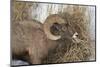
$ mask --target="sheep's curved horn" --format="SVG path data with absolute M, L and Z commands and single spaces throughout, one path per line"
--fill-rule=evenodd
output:
M 59 23 L 60 24 L 65 23 L 64 19 L 57 14 L 53 14 L 53 15 L 48 16 L 44 23 L 43 27 L 44 29 L 44 31 L 48 39 L 55 40 L 57 40 L 61 38 L 60 34 L 59 36 L 57 36 L 53 35 L 50 31 L 50 27 L 55 23 Z

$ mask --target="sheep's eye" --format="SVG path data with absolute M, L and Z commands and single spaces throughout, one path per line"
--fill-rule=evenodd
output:
M 66 31 L 66 27 L 64 25 L 62 28 L 63 31 Z

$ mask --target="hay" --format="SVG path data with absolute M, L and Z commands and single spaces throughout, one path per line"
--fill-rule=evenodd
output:
M 22 2 L 20 2 L 16 0 L 12 0 L 12 13 L 13 13 L 12 17 L 12 21 L 16 21 L 29 20 L 30 18 L 29 14 L 29 10 L 32 5 L 32 3 Z
M 64 56 L 60 59 L 59 59 L 55 62 L 71 62 L 84 61 L 89 61 L 89 57 L 91 54 L 90 49 L 91 48 L 87 46 L 88 44 L 86 42 L 82 41 L 80 43 L 76 44 L 72 43 L 74 44 L 71 44 L 71 46 L 68 52 L 66 52 Z

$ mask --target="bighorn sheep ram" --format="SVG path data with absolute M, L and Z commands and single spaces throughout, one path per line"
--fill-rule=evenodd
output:
M 13 58 L 17 58 L 15 57 L 26 60 L 31 64 L 40 64 L 42 63 L 42 59 L 46 57 L 48 55 L 48 51 L 55 49 L 59 44 L 60 46 L 60 39 L 67 39 L 72 40 L 72 37 L 75 32 L 64 19 L 60 16 L 56 14 L 54 14 L 49 16 L 48 16 L 44 23 L 45 24 L 41 24 L 40 22 L 34 20 L 30 21 L 26 21 L 14 22 L 12 24 L 12 28 L 11 33 L 12 31 L 11 35 L 13 36 L 11 38 L 12 42 L 11 40 L 12 56 Z

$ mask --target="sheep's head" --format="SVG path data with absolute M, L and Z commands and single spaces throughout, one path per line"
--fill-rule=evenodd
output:
M 77 38 L 76 31 L 72 28 L 70 24 L 63 19 L 62 17 L 57 14 L 53 14 L 53 15 L 48 16 L 45 22 L 44 23 L 44 28 L 43 26 L 44 30 L 44 31 L 47 37 L 48 38 L 52 40 L 57 40 L 63 38 L 71 39 L 76 38 Z M 74 36 L 74 37 L 73 38 L 73 36 Z

